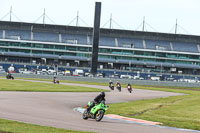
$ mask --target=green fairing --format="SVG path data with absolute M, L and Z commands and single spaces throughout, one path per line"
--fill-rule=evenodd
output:
M 99 105 L 96 104 L 91 110 L 91 111 L 93 114 L 97 114 L 95 113 L 99 110 L 103 110 L 105 112 L 106 109 L 107 111 L 108 106 L 107 106 L 102 103 L 98 104 Z M 90 106 L 92 104 L 89 100 L 88 105 Z
M 89 107 L 92 103 L 90 100 L 88 103 Z

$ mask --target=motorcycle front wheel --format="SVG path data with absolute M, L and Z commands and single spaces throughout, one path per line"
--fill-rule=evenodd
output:
M 85 110 L 82 116 L 83 119 L 86 120 L 88 119 L 88 114 L 87 110 Z
M 95 121 L 96 120 L 98 122 L 102 120 L 100 119 L 102 119 L 104 115 L 104 111 L 100 110 L 99 110 L 96 115 Z

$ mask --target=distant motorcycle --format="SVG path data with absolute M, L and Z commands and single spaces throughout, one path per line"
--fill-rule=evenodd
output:
M 6 75 L 6 79 L 10 79 L 14 80 L 14 78 L 11 74 L 7 74 L 9 75 Z
M 131 92 L 132 94 L 132 87 L 131 86 L 127 86 L 127 88 L 130 94 Z
M 109 86 L 111 90 L 114 90 L 114 86 L 112 82 Z
M 117 88 L 120 93 L 121 91 L 121 85 L 119 84 L 117 84 L 117 87 L 115 88 Z
M 59 84 L 60 83 L 58 79 L 56 77 L 54 80 L 53 78 L 53 83 L 56 84 L 56 83 Z

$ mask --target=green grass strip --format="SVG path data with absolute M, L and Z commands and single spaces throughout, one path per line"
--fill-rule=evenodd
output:
M 51 127 L 35 125 L 33 124 L 28 124 L 21 122 L 12 121 L 10 120 L 0 119 L 0 133 L 92 133 L 90 132 L 76 131 L 63 129 Z
M 122 103 L 111 104 L 109 110 L 105 113 L 110 114 L 117 114 L 123 116 L 142 119 L 147 120 L 159 122 L 163 123 L 163 125 L 168 126 L 182 128 L 198 130 L 200 130 L 200 103 L 199 105 L 200 97 L 200 91 L 190 91 L 182 90 L 181 92 L 187 93 L 190 95 L 174 96 L 173 96 L 165 98 L 161 98 L 144 100 Z M 180 92 L 180 90 L 172 90 L 175 92 Z M 156 90 L 156 88 L 153 89 Z M 162 89 L 157 89 L 160 90 Z
M 1 79 L 0 82 L 0 91 L 23 91 L 40 92 L 97 92 L 106 91 L 106 90 L 94 88 L 87 87 L 73 86 L 69 85 L 65 85 L 49 83 L 30 82 L 29 81 L 11 80 Z

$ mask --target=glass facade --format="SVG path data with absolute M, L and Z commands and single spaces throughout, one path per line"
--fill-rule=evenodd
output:
M 164 51 L 166 52 L 154 50 L 150 51 L 145 51 L 145 49 L 140 50 L 132 48 L 127 48 L 107 47 L 100 47 L 99 50 L 99 58 L 109 59 L 113 59 L 117 60 L 119 59 L 124 60 L 128 60 L 133 61 L 131 60 L 141 61 L 148 62 L 146 61 L 155 62 L 178 63 L 183 64 L 193 64 L 200 65 L 200 55 L 191 53 L 177 53 L 169 51 Z M 92 49 L 91 46 L 85 45 L 76 45 L 52 44 L 48 44 L 24 42 L 18 42 L 0 41 L 0 51 L 3 52 L 16 52 L 34 54 L 45 54 L 62 56 L 63 55 L 68 56 L 72 56 L 85 57 L 90 58 Z

